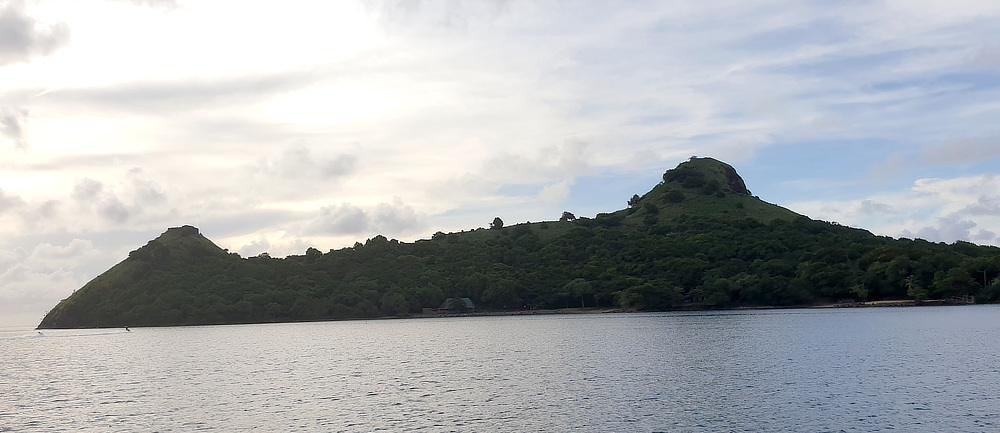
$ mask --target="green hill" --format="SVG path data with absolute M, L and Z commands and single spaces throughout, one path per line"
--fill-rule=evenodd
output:
M 407 244 L 377 236 L 352 247 L 325 253 L 311 248 L 302 256 L 243 258 L 220 249 L 191 226 L 172 228 L 55 306 L 43 320 L 39 328 L 150 326 L 320 320 L 409 315 L 440 306 L 448 298 L 470 298 L 479 309 L 494 310 L 576 307 L 614 307 L 630 310 L 808 305 L 846 300 L 913 299 L 919 301 L 974 296 L 977 302 L 1000 301 L 1000 249 L 959 242 L 952 245 L 875 236 L 866 231 L 811 219 L 753 197 L 734 168 L 711 158 L 694 158 L 663 174 L 663 181 L 643 196 L 635 195 L 626 209 L 581 219 L 567 212 L 559 220 L 435 235 L 430 239 Z

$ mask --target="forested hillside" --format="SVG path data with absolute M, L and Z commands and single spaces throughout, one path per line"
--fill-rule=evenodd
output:
M 324 253 L 312 247 L 301 256 L 243 258 L 220 249 L 191 226 L 172 228 L 55 306 L 40 324 L 41 328 L 181 325 L 337 319 L 409 315 L 437 306 L 450 297 L 470 297 L 480 309 L 497 310 L 609 306 L 630 310 L 806 305 L 844 300 L 914 299 L 920 301 L 972 295 L 978 303 L 1000 301 L 1000 249 L 959 242 L 951 245 L 876 236 L 866 231 L 811 219 L 753 197 L 733 167 L 710 158 L 694 158 L 665 173 L 662 182 L 644 195 L 631 197 L 625 210 L 579 219 L 567 211 L 556 221 L 505 226 L 499 217 L 486 229 L 434 235 L 428 240 L 404 243 L 378 236 L 351 247 Z

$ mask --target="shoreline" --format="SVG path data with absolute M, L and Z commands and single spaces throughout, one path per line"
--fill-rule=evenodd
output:
M 475 311 L 454 313 L 444 312 L 421 313 L 404 316 L 386 316 L 378 319 L 438 318 L 443 317 L 474 317 L 566 314 L 609 314 L 659 312 L 716 311 L 731 311 L 783 309 L 819 309 L 842 308 L 887 308 L 910 307 L 945 306 L 976 305 L 969 303 L 958 303 L 945 300 L 931 300 L 919 302 L 912 300 L 881 300 L 875 301 L 846 302 L 787 306 L 743 306 L 728 308 L 707 308 L 703 306 L 693 305 L 684 306 L 673 310 L 651 311 L 633 311 L 610 307 L 573 307 L 556 309 Z
M 574 314 L 621 314 L 667 312 L 730 311 L 807 309 L 856 308 L 887 308 L 976 305 L 969 303 L 958 303 L 947 300 L 930 300 L 919 303 L 913 300 L 883 300 L 878 301 L 848 302 L 791 306 L 744 306 L 728 308 L 708 308 L 697 305 L 689 305 L 673 310 L 643 311 L 632 311 L 614 307 L 573 307 L 553 309 L 518 310 L 499 310 L 456 312 L 438 312 L 420 313 L 401 316 L 390 316 L 363 318 L 338 318 L 314 320 L 254 322 L 157 325 L 145 326 L 129 326 L 133 328 L 142 328 L 239 325 L 330 322 L 365 320 L 391 320 L 466 317 L 534 316 L 539 315 Z M 87 329 L 112 329 L 120 327 L 68 328 L 41 328 L 36 325 L 32 330 Z

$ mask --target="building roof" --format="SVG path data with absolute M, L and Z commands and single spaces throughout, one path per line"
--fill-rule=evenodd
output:
M 464 309 L 475 309 L 474 304 L 470 298 L 465 297 L 463 298 L 449 298 L 444 301 L 439 308 L 443 310 Z

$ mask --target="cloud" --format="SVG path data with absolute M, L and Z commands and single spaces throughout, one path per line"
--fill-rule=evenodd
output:
M 90 200 L 96 198 L 102 191 L 104 187 L 101 182 L 87 178 L 79 180 L 74 186 L 72 196 L 75 200 Z
M 876 233 L 893 236 L 917 237 L 937 242 L 951 242 L 962 240 L 996 244 L 998 239 L 994 234 L 1000 222 L 1000 178 L 990 174 L 946 179 L 932 178 L 916 180 L 909 189 L 886 191 L 855 200 L 789 203 L 786 207 L 818 219 L 835 221 L 852 226 L 866 228 Z
M 863 200 L 858 207 L 858 212 L 862 214 L 869 215 L 875 215 L 893 213 L 893 209 L 890 205 L 883 203 L 878 203 L 871 200 Z
M 366 230 L 369 220 L 369 216 L 364 210 L 357 206 L 346 203 L 336 206 L 327 206 L 320 209 L 318 217 L 312 226 L 312 231 L 319 234 L 334 235 L 359 234 Z
M 100 181 L 89 178 L 84 178 L 77 181 L 72 189 L 70 196 L 80 210 L 84 212 L 94 212 L 104 223 L 125 224 L 135 217 L 146 214 L 155 214 L 158 207 L 167 202 L 167 197 L 162 187 L 156 182 L 145 177 L 142 168 L 133 168 L 126 171 L 124 178 L 116 185 L 108 185 Z M 90 229 L 107 228 L 101 223 Z
M 97 249 L 90 240 L 76 238 L 63 245 L 44 242 L 37 245 L 29 252 L 20 247 L 0 250 L 0 318 L 11 316 L 30 316 L 34 320 L 40 320 L 43 312 L 57 303 L 59 299 L 81 287 L 89 277 L 78 270 L 87 264 L 105 259 L 104 253 Z
M 306 235 L 332 236 L 381 234 L 391 236 L 411 233 L 425 226 L 425 216 L 418 213 L 410 206 L 397 197 L 390 203 L 381 203 L 366 209 L 359 206 L 347 203 L 322 207 L 315 218 L 306 225 Z
M 572 183 L 565 181 L 543 187 L 537 196 L 542 200 L 556 203 L 560 203 L 567 199 L 571 192 Z
M 992 231 L 984 229 L 980 229 L 975 235 L 971 236 L 971 240 L 984 243 L 989 243 L 997 239 L 997 234 Z
M 402 27 L 424 27 L 467 28 L 468 26 L 495 21 L 507 11 L 510 4 L 510 0 L 496 0 L 472 2 L 466 2 L 453 0 L 422 2 L 418 2 L 402 0 L 363 0 L 362 3 L 370 13 L 376 16 L 385 28 L 390 30 Z
M 130 3 L 142 7 L 147 7 L 151 9 L 158 9 L 167 12 L 178 9 L 181 5 L 175 0 L 115 0 L 121 2 Z
M 170 80 L 143 80 L 88 87 L 75 87 L 56 90 L 39 96 L 39 100 L 63 105 L 72 104 L 91 108 L 96 107 L 131 112 L 146 112 L 161 115 L 168 112 L 178 113 L 190 110 L 204 110 L 215 107 L 230 107 L 258 103 L 278 94 L 306 87 L 314 83 L 321 77 L 315 70 L 228 77 L 215 77 L 204 79 Z
M 271 246 L 270 242 L 265 238 L 264 238 L 254 240 L 247 244 L 241 247 L 238 252 L 242 257 L 250 257 L 258 255 L 269 250 Z
M 78 266 L 88 259 L 93 258 L 99 254 L 90 240 L 77 238 L 72 240 L 65 246 L 55 245 L 44 243 L 37 245 L 26 259 L 32 264 L 35 269 L 45 271 L 53 271 L 64 268 Z
M 985 215 L 1000 216 L 1000 195 L 995 195 L 991 196 L 980 196 L 975 204 L 972 204 L 965 208 L 962 212 L 972 215 Z
M 875 178 L 882 180 L 896 176 L 903 172 L 908 167 L 908 160 L 901 154 L 895 153 L 888 156 L 883 162 L 875 164 L 870 167 L 870 171 Z
M 6 138 L 14 143 L 15 147 L 22 150 L 27 148 L 27 142 L 25 138 L 24 127 L 28 117 L 28 110 L 23 108 L 18 107 L 0 106 L 0 137 Z
M 25 202 L 21 197 L 7 193 L 0 187 L 0 215 L 13 211 L 21 207 Z
M 944 145 L 927 148 L 923 151 L 922 157 L 924 161 L 933 164 L 974 164 L 1000 157 L 1000 136 L 996 135 L 960 138 L 948 140 Z
M 72 197 L 85 209 L 95 209 L 97 214 L 106 220 L 118 224 L 125 223 L 128 219 L 130 212 L 116 195 L 113 189 L 105 187 L 104 183 L 88 178 L 84 178 L 76 183 L 73 189 Z
M 330 157 L 316 157 L 308 147 L 295 146 L 285 150 L 278 158 L 265 162 L 266 169 L 286 179 L 310 179 L 329 180 L 344 177 L 354 173 L 357 168 L 357 157 L 352 155 L 344 154 L 335 155 Z
M 156 182 L 145 177 L 142 169 L 137 167 L 130 169 L 127 173 L 125 188 L 130 197 L 132 202 L 138 207 L 145 208 L 157 205 L 166 201 L 166 196 L 161 186 Z
M 915 233 L 908 229 L 903 230 L 901 236 L 909 238 L 915 237 L 934 242 L 953 242 L 957 240 L 967 240 L 972 238 L 970 230 L 978 226 L 975 222 L 955 216 L 948 216 L 950 217 L 937 218 L 935 224 L 918 228 Z
M 59 22 L 47 26 L 37 21 L 25 13 L 23 1 L 13 0 L 0 2 L 0 66 L 17 63 L 28 62 L 34 58 L 51 54 L 68 43 L 70 38 L 69 28 L 65 23 Z
M 996 70 L 1000 69 L 1000 44 L 988 44 L 983 46 L 967 59 L 967 67 L 972 70 Z
M 245 188 L 240 195 L 257 202 L 280 201 L 288 202 L 326 200 L 338 196 L 339 188 L 360 171 L 359 157 L 353 153 L 341 152 L 337 145 L 313 145 L 295 144 L 287 147 L 279 153 L 261 157 L 242 165 L 232 180 L 239 183 L 228 185 L 232 188 L 241 185 Z M 226 184 L 206 177 L 206 182 L 213 182 L 217 185 Z M 368 171 L 367 176 L 377 176 L 378 171 Z
M 52 222 L 59 214 L 60 204 L 58 200 L 28 200 L 18 195 L 9 193 L 0 188 L 0 238 L 16 236 L 31 232 L 40 227 Z
M 590 143 L 576 138 L 570 138 L 557 145 L 542 146 L 534 150 L 533 154 L 512 153 L 505 151 L 487 160 L 479 172 L 483 174 L 485 178 L 497 181 L 500 185 L 505 184 L 528 184 L 541 183 L 552 180 L 569 181 L 579 176 L 590 173 L 594 170 L 591 163 L 592 155 Z
M 951 203 L 948 212 L 954 212 L 973 204 L 987 204 L 992 203 L 998 199 L 997 191 L 1000 191 L 1000 176 L 992 174 L 982 174 L 984 175 L 949 178 L 945 179 L 937 178 L 917 179 L 911 190 L 920 198 L 934 199 Z M 964 203 L 961 207 L 956 203 Z
M 398 197 L 394 199 L 392 204 L 386 203 L 378 203 L 371 214 L 371 227 L 380 233 L 386 233 L 393 235 L 411 233 L 420 228 L 424 225 L 424 217 L 416 213 L 412 207 L 404 203 Z
M 112 195 L 110 195 L 97 204 L 98 214 L 108 220 L 114 223 L 119 224 L 125 223 L 129 218 L 130 212 L 118 198 Z

